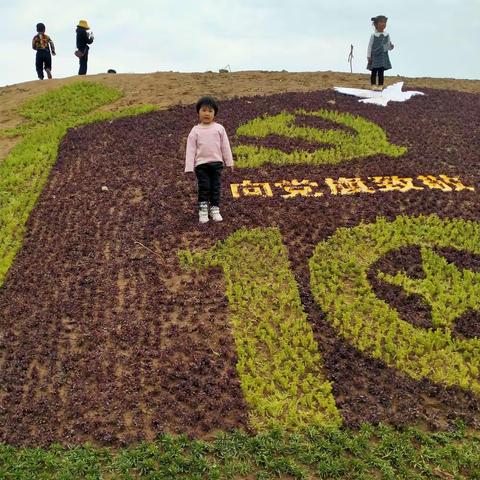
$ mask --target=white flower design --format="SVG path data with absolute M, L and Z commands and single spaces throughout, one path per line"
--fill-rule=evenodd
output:
M 359 101 L 363 103 L 374 104 L 386 107 L 389 101 L 403 102 L 415 95 L 424 95 L 424 93 L 419 91 L 402 91 L 403 83 L 405 82 L 398 82 L 387 87 L 383 91 L 379 91 L 342 87 L 334 87 L 334 89 L 340 93 L 362 97 Z

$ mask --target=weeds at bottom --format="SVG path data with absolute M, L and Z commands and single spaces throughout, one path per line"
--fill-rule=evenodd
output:
M 426 433 L 414 428 L 399 430 L 383 425 L 373 426 L 366 424 L 358 431 L 338 429 L 312 429 L 293 434 L 275 430 L 253 436 L 241 431 L 219 434 L 213 442 L 192 441 L 183 436 L 162 435 L 154 443 L 145 443 L 119 450 L 95 448 L 88 444 L 69 448 L 57 445 L 46 448 L 17 448 L 0 443 L 0 478 L 7 480 L 54 479 L 120 479 L 125 480 L 148 479 L 154 480 L 169 479 L 214 480 L 244 478 L 261 480 L 274 479 L 354 479 L 358 480 L 385 479 L 425 479 L 438 478 L 469 479 L 480 478 L 480 437 L 473 433 L 467 433 L 460 423 L 452 432 Z

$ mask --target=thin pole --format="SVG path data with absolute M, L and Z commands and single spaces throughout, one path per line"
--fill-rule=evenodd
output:
M 351 73 L 353 73 L 352 62 L 354 57 L 353 52 L 354 47 L 352 43 L 351 46 L 350 52 L 348 58 L 348 62 L 350 63 L 350 67 Z

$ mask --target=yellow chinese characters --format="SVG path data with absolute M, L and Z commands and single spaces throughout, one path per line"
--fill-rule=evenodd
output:
M 430 175 L 428 176 L 418 176 L 417 178 L 421 181 L 427 186 L 432 189 L 439 189 L 448 192 L 453 190 L 458 191 L 465 190 L 475 191 L 474 187 L 468 186 L 463 185 L 458 177 L 451 177 L 444 175 L 439 175 L 439 179 L 434 176 Z
M 415 186 L 413 183 L 413 178 L 408 177 L 390 176 L 376 176 L 368 178 L 371 180 L 379 187 L 379 191 L 396 191 L 405 192 L 411 190 L 423 190 L 423 187 Z
M 325 183 L 330 187 L 331 194 L 336 195 L 340 194 L 343 195 L 349 195 L 357 193 L 376 193 L 373 189 L 368 187 L 362 180 L 363 179 L 357 177 L 351 178 L 340 177 L 336 180 L 330 178 L 326 178 Z
M 269 183 L 259 182 L 253 183 L 249 180 L 245 180 L 240 184 L 232 184 L 230 185 L 233 198 L 238 198 L 241 196 L 255 196 L 272 197 L 273 193 Z
M 374 176 L 363 179 L 359 177 L 352 177 L 326 178 L 319 181 L 304 179 L 281 180 L 273 183 L 277 190 L 273 190 L 269 182 L 254 182 L 250 180 L 244 180 L 240 183 L 232 183 L 230 186 L 233 198 L 257 196 L 258 197 L 274 197 L 278 193 L 282 198 L 287 199 L 298 197 L 321 197 L 328 193 L 332 195 L 374 194 L 380 192 L 403 192 L 430 190 L 439 190 L 443 192 L 456 192 L 464 190 L 475 191 L 475 187 L 465 185 L 459 178 L 441 174 L 437 176 L 431 175 L 420 175 L 415 178 L 411 177 L 403 177 L 395 175 L 389 176 Z
M 309 197 L 311 196 L 318 197 L 324 194 L 321 192 L 313 192 L 314 188 L 318 188 L 318 182 L 311 181 L 307 180 L 298 181 L 296 178 L 290 181 L 284 180 L 280 182 L 276 182 L 274 186 L 282 188 L 288 193 L 281 195 L 284 198 L 291 198 L 297 196 Z

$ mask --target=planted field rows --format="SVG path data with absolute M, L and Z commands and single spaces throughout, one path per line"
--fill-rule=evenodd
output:
M 27 222 L 24 240 L 0 291 L 0 326 L 2 330 L 0 441 L 16 445 L 95 442 L 102 445 L 124 445 L 169 431 L 208 439 L 215 431 L 237 428 L 259 431 L 278 425 L 293 430 L 311 425 L 357 427 L 366 422 L 446 428 L 459 418 L 476 429 L 480 420 L 480 304 L 480 215 L 479 132 L 468 127 L 475 124 L 480 106 L 478 95 L 425 89 L 426 95 L 382 108 L 358 103 L 356 99 L 329 92 L 296 93 L 222 101 L 219 119 L 230 135 L 239 168 L 223 175 L 222 224 L 197 225 L 195 181 L 183 173 L 185 137 L 196 120 L 191 106 L 71 128 L 60 145 L 58 159 Z

